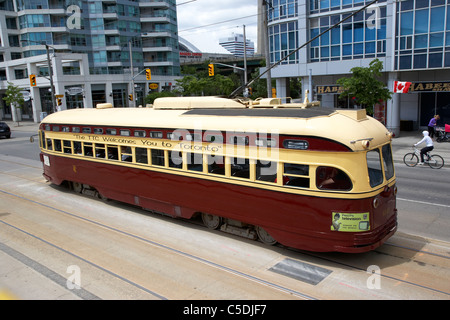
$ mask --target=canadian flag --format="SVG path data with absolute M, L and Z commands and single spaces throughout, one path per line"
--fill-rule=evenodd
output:
M 394 84 L 394 93 L 406 93 L 408 92 L 410 87 L 412 83 L 410 82 L 405 82 L 395 81 Z

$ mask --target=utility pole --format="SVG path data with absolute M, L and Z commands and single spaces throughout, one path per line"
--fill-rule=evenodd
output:
M 244 84 L 247 84 L 248 81 L 247 76 L 248 78 L 247 71 L 247 55 L 246 38 L 246 29 L 245 25 L 243 25 L 243 29 L 244 45 Z

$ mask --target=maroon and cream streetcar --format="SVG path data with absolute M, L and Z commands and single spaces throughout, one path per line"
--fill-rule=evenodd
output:
M 395 233 L 397 227 L 395 175 L 391 147 L 391 135 L 381 123 L 365 114 L 365 110 L 335 110 L 305 104 L 281 103 L 281 99 L 267 99 L 246 102 L 212 97 L 191 98 L 159 98 L 151 108 L 114 108 L 106 103 L 93 108 L 69 110 L 51 114 L 42 121 L 39 132 L 41 153 L 45 178 L 56 186 L 67 182 L 75 191 L 124 202 L 179 218 L 190 219 L 199 214 L 207 227 L 219 229 L 272 244 L 277 243 L 299 249 L 313 251 L 365 252 L 378 247 Z

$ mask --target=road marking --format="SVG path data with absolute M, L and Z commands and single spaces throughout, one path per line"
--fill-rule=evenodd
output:
M 405 201 L 410 202 L 418 203 L 428 205 L 438 206 L 441 207 L 450 208 L 450 205 L 437 204 L 429 202 L 413 200 L 401 198 L 397 198 L 397 200 Z

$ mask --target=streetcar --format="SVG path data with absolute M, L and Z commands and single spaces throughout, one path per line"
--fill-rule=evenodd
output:
M 143 108 L 114 108 L 109 104 L 99 104 L 96 108 L 74 109 L 54 113 L 44 118 L 39 127 L 40 157 L 43 164 L 43 176 L 54 185 L 67 184 L 76 192 L 90 195 L 104 199 L 113 199 L 177 218 L 196 219 L 211 228 L 272 244 L 277 244 L 306 251 L 359 253 L 372 250 L 383 244 L 397 230 L 396 183 L 391 146 L 392 134 L 379 122 L 366 114 L 365 110 L 329 109 L 309 102 L 299 103 L 286 102 L 276 98 L 244 101 L 215 97 L 157 98 L 152 106 Z

